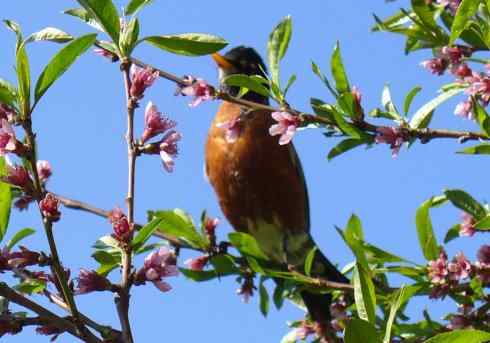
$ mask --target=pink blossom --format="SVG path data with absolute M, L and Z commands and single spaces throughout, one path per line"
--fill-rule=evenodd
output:
M 437 3 L 445 7 L 448 7 L 452 14 L 454 15 L 456 12 L 461 2 L 461 0 L 437 0 Z
M 444 284 L 440 284 L 433 287 L 429 295 L 429 299 L 436 299 L 443 298 L 449 294 L 450 289 L 450 285 L 446 283 Z
M 178 149 L 177 142 L 182 138 L 181 134 L 171 129 L 164 137 L 159 144 L 159 152 L 162 162 L 164 169 L 168 172 L 173 172 L 174 166 L 175 164 L 174 159 L 178 153 Z
M 100 48 L 96 48 L 92 51 L 98 55 L 108 59 L 112 61 L 113 62 L 115 62 L 119 60 L 119 57 L 115 54 L 111 52 L 108 50 Z
M 445 46 L 441 49 L 440 56 L 448 61 L 452 65 L 459 65 L 462 61 L 463 56 L 464 58 L 464 52 L 462 48 L 458 46 L 448 47 L 450 46 Z
M 431 283 L 438 285 L 446 283 L 446 278 L 448 275 L 447 254 L 443 251 L 441 251 L 437 260 L 429 261 L 428 271 L 428 275 Z
M 15 152 L 16 150 L 17 145 L 17 141 L 14 130 L 10 124 L 6 119 L 2 119 L 1 121 L 0 136 L 0 155 L 3 155 L 8 152 Z
M 208 262 L 209 260 L 209 256 L 207 255 L 203 255 L 193 259 L 192 258 L 185 261 L 184 264 L 188 266 L 190 270 L 198 271 L 202 271 Z
M 61 213 L 59 211 L 59 203 L 60 205 L 59 199 L 57 199 L 55 195 L 51 193 L 47 193 L 43 199 L 39 202 L 39 206 L 42 213 L 45 218 L 52 222 L 58 221 L 60 218 Z
M 485 286 L 490 286 L 490 245 L 482 245 L 477 253 L 477 262 L 475 263 L 477 276 L 482 282 Z
M 22 268 L 27 266 L 36 265 L 39 263 L 40 258 L 40 254 L 36 252 L 30 250 L 25 247 L 20 246 L 20 251 L 10 253 L 8 257 L 8 265 L 13 268 Z
M 36 328 L 36 333 L 47 336 L 53 336 L 50 340 L 51 342 L 55 341 L 58 337 L 59 335 L 63 333 L 63 330 L 54 325 L 43 325 L 45 326 L 40 326 Z
M 12 120 L 16 117 L 17 113 L 16 113 L 15 109 L 6 104 L 2 103 L 0 103 L 0 119 L 2 120 L 4 119 L 8 121 L 8 120 Z
M 462 223 L 460 224 L 459 235 L 462 236 L 466 236 L 470 237 L 474 235 L 475 231 L 475 230 L 474 226 L 475 222 L 474 218 L 469 214 L 463 211 L 462 216 Z
M 78 284 L 77 285 L 77 289 L 75 292 L 76 295 L 84 294 L 96 291 L 105 291 L 111 289 L 111 284 L 109 280 L 95 271 L 82 268 L 77 279 Z
M 40 178 L 41 182 L 46 182 L 51 175 L 52 175 L 52 171 L 51 166 L 49 162 L 45 160 L 38 160 L 36 165 L 39 178 Z
M 447 270 L 449 271 L 449 275 L 450 279 L 455 281 L 467 278 L 469 277 L 472 270 L 471 264 L 461 251 L 459 252 L 448 265 Z
M 466 81 L 470 82 L 470 86 L 464 91 L 469 95 L 478 97 L 484 104 L 485 106 L 489 104 L 490 100 L 490 77 L 480 74 L 474 73 L 472 77 L 466 79 Z
M 354 99 L 354 105 L 356 113 L 357 114 L 361 114 L 362 112 L 361 99 L 362 101 L 362 94 L 357 86 L 353 86 L 351 90 L 351 94 L 353 95 Z
M 442 58 L 438 57 L 434 58 L 421 62 L 420 65 L 429 71 L 433 74 L 438 75 L 443 75 L 445 71 L 448 66 L 448 61 Z
M 30 185 L 31 180 L 29 174 L 25 168 L 21 166 L 16 165 L 12 166 L 7 164 L 6 168 L 7 170 L 7 175 L 3 178 L 5 182 L 12 184 L 12 185 L 17 186 L 21 188 L 25 188 Z
M 141 99 L 144 95 L 145 90 L 152 85 L 159 76 L 158 72 L 149 67 L 143 69 L 133 64 L 130 71 L 131 75 L 131 82 L 130 95 L 137 99 Z
M 316 334 L 316 328 L 315 324 L 306 322 L 307 321 L 302 321 L 300 325 L 300 326 L 295 329 L 296 339 L 299 340 L 305 341 L 308 337 L 308 336 Z
M 448 329 L 453 330 L 457 330 L 467 328 L 471 326 L 471 322 L 469 319 L 462 315 L 452 315 L 450 319 L 450 323 L 447 326 Z
M 176 266 L 176 258 L 174 252 L 166 247 L 161 247 L 158 251 L 151 252 L 145 259 L 144 266 L 136 273 L 135 284 L 140 285 L 148 281 L 152 282 L 157 288 L 163 292 L 169 291 L 172 287 L 162 279 L 164 278 L 178 275 L 178 270 Z
M 31 202 L 34 200 L 31 195 L 24 195 L 20 197 L 14 202 L 14 207 L 21 211 L 26 210 Z
M 389 144 L 392 151 L 392 157 L 397 157 L 399 153 L 400 149 L 402 145 L 407 139 L 400 128 L 396 127 L 378 127 L 375 139 L 376 144 L 383 143 Z
M 176 123 L 160 113 L 155 105 L 150 101 L 147 105 L 145 111 L 145 127 L 141 138 L 141 142 L 143 143 L 159 134 L 160 134 L 176 126 Z
M 474 118 L 473 107 L 473 103 L 471 99 L 470 100 L 464 101 L 459 103 L 456 107 L 454 113 L 458 116 L 468 119 L 472 120 Z
M 214 236 L 215 234 L 216 227 L 219 225 L 220 220 L 217 218 L 212 218 L 206 217 L 204 221 L 204 229 L 207 235 L 210 236 Z
M 240 135 L 243 128 L 242 125 L 242 120 L 240 116 L 237 116 L 237 117 L 227 121 L 219 123 L 216 124 L 216 127 L 220 128 L 225 130 L 225 140 L 229 143 L 233 143 L 237 140 Z
M 461 79 L 464 79 L 468 77 L 471 77 L 473 73 L 471 69 L 466 63 L 462 63 L 462 64 L 455 66 L 451 68 L 451 72 L 457 77 Z
M 281 111 L 283 112 L 272 112 L 271 117 L 279 123 L 272 125 L 269 129 L 269 133 L 271 136 L 280 135 L 279 144 L 284 145 L 288 144 L 292 139 L 297 129 L 300 124 L 300 120 L 298 117 L 291 114 L 287 112 Z
M 254 290 L 256 290 L 256 287 L 254 286 L 253 279 L 252 277 L 246 277 L 243 282 L 241 286 L 236 290 L 237 294 L 242 296 L 243 302 L 248 303 L 250 299 L 253 295 Z
M 181 87 L 183 86 L 178 87 L 176 94 L 186 96 L 195 96 L 189 106 L 194 107 L 198 106 L 201 102 L 209 100 L 214 98 L 215 94 L 214 88 L 210 85 L 203 79 L 197 78 L 196 79 L 191 76 L 187 76 L 183 78 L 185 79 L 189 85 Z
M 123 242 L 127 242 L 131 235 L 132 231 L 130 223 L 129 224 L 128 219 L 121 209 L 117 207 L 110 212 L 109 218 L 108 216 L 109 221 L 112 225 L 114 234 L 113 235 L 118 241 Z

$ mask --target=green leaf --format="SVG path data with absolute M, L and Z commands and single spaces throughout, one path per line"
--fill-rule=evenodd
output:
M 47 27 L 43 29 L 30 35 L 24 42 L 25 45 L 32 42 L 41 41 L 48 41 L 58 43 L 65 43 L 73 40 L 73 36 L 59 29 L 52 27 Z
M 186 277 L 194 281 L 199 282 L 207 281 L 226 275 L 221 275 L 217 274 L 214 270 L 207 271 L 197 271 L 189 269 L 181 268 L 179 268 L 180 272 Z
M 377 263 L 389 263 L 406 262 L 410 262 L 398 256 L 377 247 L 368 243 L 364 242 L 362 243 L 363 247 L 365 250 L 368 256 L 369 260 L 372 260 Z
M 126 15 L 131 15 L 135 14 L 139 11 L 144 7 L 152 3 L 154 1 L 152 0 L 131 0 L 125 9 Z
M 235 261 L 233 257 L 229 255 L 225 255 L 221 254 L 217 255 L 210 258 L 210 263 L 211 263 L 213 267 L 215 272 L 219 275 L 230 275 L 239 273 L 239 270 L 235 264 Z
M 95 19 L 116 44 L 119 42 L 120 28 L 120 20 L 118 12 L 111 0 L 77 0 L 80 5 Z
M 157 229 L 159 225 L 163 222 L 163 218 L 156 218 L 151 221 L 141 228 L 133 239 L 131 243 L 132 249 L 137 250 L 147 242 L 148 240 Z
M 273 301 L 275 305 L 277 310 L 279 310 L 282 308 L 284 301 L 284 288 L 283 283 L 285 282 L 277 282 L 276 286 L 274 290 L 273 297 Z
M 0 181 L 0 241 L 2 241 L 7 231 L 8 226 L 10 217 L 11 205 L 12 199 L 11 192 L 11 188 L 9 184 Z M 2 155 L 0 158 L 0 176 L 4 176 L 7 174 L 6 169 L 6 164 L 5 159 Z
M 76 39 L 61 49 L 50 61 L 46 66 L 37 81 L 35 89 L 35 102 L 37 103 L 52 84 L 68 70 L 68 69 L 77 59 L 81 55 L 90 48 L 95 41 L 96 37 L 96 34 L 89 34 Z
M 307 255 L 305 261 L 304 269 L 305 273 L 307 276 L 311 276 L 311 271 L 313 264 L 316 252 L 318 249 L 318 247 L 316 246 L 310 250 Z
M 452 226 L 447 232 L 444 239 L 444 243 L 446 244 L 451 241 L 455 239 L 461 235 L 459 235 L 460 229 L 460 224 L 455 224 L 457 225 Z
M 487 215 L 487 212 L 483 206 L 470 195 L 462 190 L 456 189 L 446 190 L 444 193 L 454 206 L 466 212 L 472 216 L 477 221 L 483 218 Z
M 374 324 L 376 319 L 376 298 L 374 286 L 371 278 L 367 270 L 358 263 L 357 263 L 353 271 L 352 277 L 352 281 L 354 288 L 354 295 L 357 311 L 360 318 Z
M 457 152 L 458 154 L 462 154 L 483 155 L 490 154 L 490 144 L 488 143 L 483 143 L 470 147 L 466 148 Z
M 480 0 L 463 0 L 459 6 L 455 15 L 454 20 L 451 27 L 450 42 L 448 43 L 453 44 L 465 29 L 469 26 L 470 22 L 470 18 L 476 14 Z
M 434 233 L 430 216 L 430 209 L 433 204 L 433 197 L 423 203 L 417 210 L 416 215 L 416 225 L 419 242 L 424 256 L 428 260 L 433 260 L 437 259 L 439 253 L 439 249 L 437 243 Z
M 287 51 L 292 34 L 292 20 L 290 16 L 286 16 L 285 18 L 281 20 L 271 33 L 270 32 L 268 43 L 268 59 L 271 76 L 272 80 L 275 84 L 280 85 L 279 70 L 280 70 L 279 63 L 282 59 Z
M 15 86 L 13 85 L 9 82 L 0 78 L 0 102 L 6 104 L 10 106 L 13 106 L 17 96 L 17 92 Z
M 104 30 L 101 26 L 97 21 L 93 15 L 92 15 L 87 11 L 83 8 L 76 8 L 74 9 L 70 9 L 63 11 L 63 13 L 80 19 L 92 27 L 99 31 L 104 32 Z
M 338 110 L 333 109 L 332 114 L 335 121 L 338 126 L 339 129 L 345 134 L 355 139 L 367 138 L 366 137 L 367 135 L 356 127 L 346 121 L 342 115 L 342 114 L 337 111 Z
M 484 133 L 488 136 L 490 136 L 490 118 L 487 113 L 485 109 L 480 105 L 478 101 L 474 101 L 474 106 L 476 119 L 480 127 Z
M 297 78 L 295 74 L 293 74 L 288 80 L 288 81 L 284 90 L 284 95 L 285 97 L 288 92 L 291 86 L 293 85 Z
M 457 330 L 453 331 L 439 334 L 425 341 L 424 343 L 482 343 L 487 342 L 490 338 L 490 333 L 478 330 Z
M 414 98 L 422 89 L 422 87 L 418 86 L 416 86 L 409 91 L 405 98 L 404 105 L 404 112 L 405 116 L 407 116 Z
M 121 255 L 117 253 L 110 253 L 106 251 L 102 250 L 99 250 L 94 252 L 91 256 L 98 262 L 102 265 L 117 265 L 120 263 L 121 259 Z
M 332 74 L 336 84 L 336 88 L 339 94 L 350 92 L 350 88 L 347 75 L 343 64 L 340 49 L 340 44 L 341 43 L 337 42 L 334 49 L 331 59 L 331 66 Z
M 7 249 L 10 250 L 19 242 L 25 238 L 35 233 L 36 232 L 34 229 L 30 228 L 26 228 L 19 230 L 10 240 L 7 244 Z
M 31 280 L 23 282 L 22 283 L 14 287 L 16 290 L 22 293 L 29 294 L 39 293 L 45 290 L 46 286 L 46 282 L 39 280 Z
M 206 55 L 217 52 L 229 44 L 223 39 L 223 38 L 207 34 L 199 33 L 186 33 L 186 34 L 155 36 L 146 37 L 144 40 L 156 47 L 175 54 L 189 56 L 199 56 Z
M 297 341 L 297 333 L 295 329 L 290 331 L 281 339 L 280 343 L 296 343 Z
M 345 329 L 344 334 L 344 343 L 380 343 L 380 339 L 375 327 L 370 323 L 364 320 L 356 318 L 349 319 L 349 321 Z
M 140 30 L 139 22 L 137 18 L 135 17 L 128 22 L 120 36 L 119 45 L 121 51 L 124 56 L 130 56 L 134 48 L 137 44 L 138 39 Z
M 260 310 L 263 316 L 266 317 L 269 311 L 269 303 L 270 301 L 268 292 L 263 282 L 267 279 L 262 276 L 260 279 L 259 290 L 259 294 Z
M 356 215 L 352 214 L 348 221 L 346 231 L 345 230 L 346 235 L 350 236 L 356 239 L 361 241 L 364 240 L 364 235 L 360 218 Z
M 356 139 L 351 138 L 343 140 L 330 150 L 327 157 L 329 161 L 338 156 L 346 152 L 366 143 L 366 141 L 361 139 Z
M 490 226 L 490 214 L 487 214 L 487 215 L 475 223 L 474 227 L 477 229 L 484 230 L 489 230 Z
M 245 88 L 254 92 L 261 95 L 268 97 L 270 96 L 270 92 L 261 82 L 254 78 L 248 75 L 242 74 L 236 74 L 225 77 L 223 81 L 226 85 Z
M 463 88 L 454 88 L 442 93 L 421 107 L 413 116 L 410 122 L 410 127 L 414 129 L 418 129 L 427 127 L 430 121 L 431 116 L 433 111 L 439 106 L 446 101 L 457 94 L 463 91 Z
M 320 69 L 316 63 L 312 61 L 311 63 L 312 71 L 313 71 L 315 75 L 317 75 L 320 79 L 325 85 L 335 98 L 339 97 L 338 96 L 337 92 L 335 90 L 331 85 L 327 77 L 322 73 Z
M 30 67 L 28 58 L 24 44 L 17 49 L 16 60 L 16 69 L 18 81 L 18 101 L 21 111 L 24 116 L 29 114 L 30 109 L 30 90 L 31 84 L 30 71 Z
M 120 249 L 118 241 L 113 237 L 111 235 L 107 235 L 99 238 L 96 243 L 95 242 L 94 248 L 99 249 L 108 249 L 110 248 L 118 250 Z
M 384 338 L 383 343 L 390 343 L 392 327 L 396 317 L 396 314 L 401 305 L 403 301 L 405 289 L 405 286 L 403 286 L 395 293 L 395 297 L 393 302 L 391 303 L 390 312 L 387 323 L 386 324 L 385 334 Z
M 341 236 L 344 241 L 349 247 L 353 253 L 356 257 L 357 262 L 363 266 L 367 271 L 369 267 L 369 266 L 364 249 L 362 245 L 363 242 L 359 240 L 354 236 L 350 234 L 347 234 L 347 229 L 345 232 L 340 229 L 336 226 L 336 230 Z
M 233 232 L 228 235 L 229 239 L 233 246 L 243 254 L 251 256 L 258 259 L 264 260 L 268 260 L 267 256 L 263 253 L 254 237 L 246 233 L 240 232 Z
M 7 28 L 16 34 L 17 41 L 16 44 L 16 49 L 17 51 L 22 44 L 22 40 L 23 41 L 21 29 L 19 24 L 11 20 L 5 19 L 3 21 Z
M 164 219 L 158 227 L 158 231 L 174 237 L 195 248 L 207 249 L 207 242 L 198 232 L 192 220 L 185 212 L 180 209 L 173 210 L 150 212 L 149 213 L 150 220 L 154 218 L 159 218 Z
M 388 85 L 385 85 L 383 89 L 381 103 L 382 101 L 382 104 L 386 110 L 388 112 L 392 113 L 396 118 L 401 120 L 398 111 L 395 106 L 392 99 L 390 90 Z

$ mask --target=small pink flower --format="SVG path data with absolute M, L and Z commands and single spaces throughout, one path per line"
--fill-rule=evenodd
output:
M 389 144 L 392 151 L 392 157 L 394 158 L 398 156 L 401 147 L 403 143 L 407 141 L 407 139 L 400 128 L 396 127 L 381 127 L 377 129 L 377 133 L 375 139 L 376 144 L 383 143 Z
M 217 123 L 216 126 L 217 127 L 225 130 L 225 140 L 229 143 L 233 143 L 237 140 L 240 135 L 243 128 L 242 125 L 242 121 L 240 116 L 237 116 L 237 117 L 228 121 Z
M 177 142 L 182 138 L 181 134 L 173 130 L 172 130 L 167 133 L 159 144 L 159 152 L 162 162 L 164 169 L 168 172 L 173 172 L 174 166 L 175 164 L 174 159 L 178 153 L 178 149 Z
M 217 218 L 212 218 L 206 217 L 204 223 L 204 229 L 207 235 L 210 236 L 214 236 L 215 234 L 216 227 L 219 225 L 220 220 Z
M 248 303 L 250 299 L 253 295 L 254 290 L 256 290 L 256 287 L 254 286 L 253 279 L 252 277 L 246 277 L 243 282 L 241 286 L 236 290 L 237 294 L 242 296 L 243 302 Z
M 469 277 L 472 270 L 471 264 L 461 251 L 453 258 L 453 261 L 448 264 L 447 270 L 449 271 L 449 275 L 450 279 L 455 281 L 467 278 Z
M 8 260 L 8 265 L 13 268 L 23 268 L 27 266 L 36 265 L 39 263 L 40 255 L 39 253 L 30 250 L 25 247 L 20 246 L 20 251 L 10 253 Z
M 119 57 L 113 53 L 108 50 L 100 48 L 96 48 L 92 51 L 98 55 L 108 59 L 112 61 L 110 62 L 115 62 L 119 60 Z
M 187 76 L 184 78 L 189 84 L 188 86 L 178 87 L 176 94 L 186 96 L 195 96 L 189 106 L 194 107 L 198 106 L 201 102 L 209 100 L 214 98 L 215 92 L 214 88 L 210 85 L 204 80 L 199 78 L 196 79 L 191 76 Z
M 450 324 L 446 325 L 449 330 L 458 330 L 470 327 L 471 325 L 471 321 L 467 318 L 465 316 L 459 315 L 452 315 L 450 320 Z
M 7 175 L 3 178 L 5 182 L 12 184 L 12 185 L 17 186 L 21 188 L 25 188 L 29 186 L 31 181 L 29 174 L 25 168 L 17 165 L 11 166 L 7 164 L 6 168 L 7 170 Z
M 127 217 L 119 207 L 115 207 L 110 213 L 109 218 L 108 216 L 109 221 L 112 225 L 114 234 L 113 235 L 118 241 L 123 242 L 127 242 L 131 236 L 132 230 Z
M 475 264 L 476 269 L 476 273 L 478 277 L 482 282 L 486 286 L 490 286 L 490 245 L 482 245 L 477 253 L 477 260 Z
M 461 0 L 437 0 L 437 3 L 445 7 L 449 7 L 448 8 L 453 15 L 455 14 L 461 2 Z
M 445 298 L 449 293 L 450 289 L 450 285 L 446 283 L 444 284 L 435 285 L 432 289 L 429 295 L 429 299 L 436 299 Z
M 353 86 L 351 90 L 351 94 L 353 95 L 354 99 L 354 103 L 356 114 L 361 114 L 362 112 L 361 99 L 362 101 L 362 94 L 359 89 L 355 86 Z
M 131 82 L 130 95 L 137 99 L 141 99 L 144 95 L 145 90 L 152 85 L 159 76 L 158 72 L 149 67 L 143 69 L 133 64 L 131 67 Z
M 59 199 L 57 199 L 55 195 L 51 193 L 47 193 L 43 199 L 39 202 L 39 206 L 44 217 L 49 220 L 49 221 L 54 222 L 59 220 L 61 214 L 59 210 L 59 203 L 60 205 Z
M 464 101 L 459 103 L 456 107 L 454 113 L 458 116 L 471 120 L 474 119 L 473 107 L 473 103 L 470 98 L 470 100 Z
M 428 272 L 428 276 L 432 284 L 438 285 L 443 284 L 447 282 L 446 278 L 448 275 L 447 254 L 443 251 L 441 251 L 437 260 L 429 261 Z
M 316 327 L 314 324 L 303 321 L 300 326 L 295 329 L 296 337 L 297 340 L 300 340 L 305 341 L 308 337 L 308 336 L 316 334 Z
M 176 258 L 174 252 L 165 247 L 161 247 L 159 250 L 151 253 L 145 258 L 144 265 L 137 273 L 135 279 L 135 284 L 140 285 L 148 281 L 152 282 L 160 291 L 165 292 L 171 290 L 171 286 L 167 282 L 163 281 L 163 278 L 178 275 L 178 270 L 176 266 Z
M 300 124 L 300 120 L 298 117 L 291 114 L 287 112 L 273 112 L 270 116 L 279 123 L 272 125 L 269 129 L 269 133 L 271 136 L 280 135 L 279 144 L 284 145 L 288 144 L 292 139 L 297 129 Z
M 45 160 L 38 160 L 36 165 L 38 174 L 41 181 L 42 182 L 46 182 L 51 175 L 52 175 L 52 171 L 51 166 L 49 162 Z
M 472 77 L 466 79 L 466 81 L 470 82 L 470 86 L 466 90 L 465 92 L 470 95 L 478 97 L 483 103 L 486 107 L 490 101 L 490 77 L 480 74 L 473 73 Z
M 10 124 L 6 119 L 2 119 L 1 121 L 0 136 L 0 155 L 3 155 L 8 152 L 15 152 L 16 150 L 17 145 L 17 141 L 14 130 Z
M 448 47 L 450 46 L 445 46 L 441 49 L 440 56 L 448 61 L 452 65 L 459 65 L 462 61 L 463 56 L 464 58 L 464 52 L 462 48 L 458 46 Z
M 145 127 L 141 138 L 141 142 L 143 143 L 159 134 L 163 133 L 168 130 L 175 127 L 176 123 L 160 113 L 155 105 L 150 101 L 147 105 L 145 111 Z
M 189 269 L 196 271 L 202 271 L 208 262 L 209 260 L 209 256 L 207 255 L 203 255 L 193 259 L 188 259 L 183 263 L 189 267 Z
M 4 119 L 8 121 L 8 120 L 12 120 L 16 117 L 17 113 L 16 113 L 15 109 L 3 103 L 0 103 L 0 120 L 2 120 Z
M 78 295 L 85 294 L 96 291 L 105 291 L 111 289 L 111 284 L 109 280 L 95 271 L 82 268 L 77 279 L 78 284 L 77 285 L 77 289 L 74 293 Z
M 475 228 L 474 227 L 475 221 L 473 217 L 469 214 L 463 211 L 462 216 L 462 222 L 460 225 L 459 235 L 461 236 L 465 236 L 469 237 L 473 236 L 475 232 Z
M 448 66 L 448 61 L 442 58 L 438 57 L 434 58 L 421 62 L 420 65 L 429 71 L 433 74 L 438 75 L 443 75 L 445 71 Z
M 473 73 L 471 69 L 466 63 L 462 63 L 462 64 L 455 66 L 452 69 L 451 67 L 451 72 L 457 77 L 461 79 L 464 79 L 468 77 L 471 77 Z

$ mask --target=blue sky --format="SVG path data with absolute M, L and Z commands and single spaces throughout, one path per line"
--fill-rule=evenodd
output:
M 432 76 L 417 64 L 430 55 L 427 51 L 404 56 L 402 37 L 369 32 L 373 21 L 371 13 L 386 16 L 408 2 L 386 3 L 382 1 L 312 1 L 308 3 L 288 0 L 280 3 L 252 0 L 227 4 L 222 1 L 205 2 L 168 0 L 156 2 L 141 13 L 142 35 L 193 32 L 206 32 L 224 37 L 232 46 L 243 44 L 253 46 L 264 56 L 269 32 L 282 17 L 291 13 L 293 20 L 293 38 L 282 66 L 283 78 L 295 72 L 299 78 L 289 93 L 289 102 L 296 108 L 307 110 L 310 96 L 332 101 L 328 92 L 310 70 L 310 61 L 314 60 L 326 71 L 333 46 L 339 39 L 350 80 L 362 90 L 365 110 L 380 105 L 381 90 L 389 82 L 396 102 L 401 104 L 406 93 L 416 84 L 424 87 L 414 103 L 414 108 L 433 98 L 438 88 L 450 78 Z M 376 146 L 368 150 L 358 149 L 328 163 L 326 156 L 335 143 L 334 139 L 326 139 L 319 130 L 307 130 L 297 134 L 294 140 L 301 158 L 309 188 L 313 236 L 327 256 L 342 266 L 352 260 L 352 255 L 334 230 L 334 225 L 343 226 L 353 212 L 362 219 L 367 241 L 423 264 L 423 257 L 418 246 L 414 222 L 416 208 L 430 196 L 440 194 L 444 188 L 463 188 L 480 200 L 486 200 L 488 192 L 486 159 L 453 154 L 461 148 L 456 141 L 434 141 L 426 145 L 415 144 L 409 152 L 403 149 L 397 159 L 392 159 L 387 145 Z M 35 112 L 33 119 L 39 142 L 39 157 L 50 161 L 55 171 L 48 185 L 52 191 L 109 209 L 117 205 L 123 207 L 126 188 L 126 157 L 124 100 L 121 76 L 118 67 L 89 52 L 49 91 Z M 288 303 L 279 313 L 273 309 L 266 320 L 260 315 L 256 297 L 247 305 L 235 294 L 236 281 L 224 278 L 220 282 L 194 283 L 181 276 L 168 280 L 174 288 L 172 292 L 163 294 L 150 285 L 133 289 L 131 315 L 136 341 L 143 342 L 156 338 L 168 341 L 263 342 L 278 342 L 287 331 L 286 321 L 301 318 L 301 312 Z M 140 158 L 137 169 L 136 219 L 144 223 L 146 210 L 183 208 L 197 219 L 203 209 L 214 215 L 222 217 L 210 185 L 203 178 L 203 148 L 207 131 L 219 103 L 210 101 L 194 109 L 187 107 L 188 99 L 174 97 L 174 84 L 160 79 L 146 94 L 143 104 L 151 100 L 176 121 L 184 137 L 173 175 L 164 171 L 157 156 Z M 105 220 L 65 209 L 55 231 L 62 259 L 76 274 L 81 267 L 96 268 L 96 263 L 90 257 L 92 243 L 112 229 Z M 53 25 L 75 35 L 91 32 L 89 27 L 60 13 L 65 9 L 77 6 L 75 1 L 41 1 L 19 0 L 2 4 L 1 17 L 18 21 L 26 34 Z M 149 63 L 178 75 L 193 74 L 216 84 L 217 72 L 210 57 L 195 58 L 174 56 L 151 47 L 141 46 L 134 55 Z M 81 310 L 103 323 L 119 325 L 110 294 L 96 294 L 76 298 Z M 25 213 L 13 212 L 7 237 L 23 227 L 35 227 L 39 232 L 24 242 L 32 248 L 48 250 L 36 210 Z M 0 77 L 14 81 L 14 36 L 10 31 L 0 28 Z M 475 124 L 452 115 L 456 100 L 436 111 L 432 126 L 442 128 L 476 129 Z M 36 77 L 59 46 L 48 42 L 29 45 L 33 73 Z M 433 211 L 434 226 L 440 240 L 448 228 L 459 220 L 459 211 L 448 206 Z M 481 235 L 471 239 L 459 239 L 448 246 L 449 256 L 462 249 L 472 260 L 483 239 Z M 436 319 L 453 307 L 447 303 L 417 301 L 411 312 L 420 313 L 422 308 L 429 307 Z M 27 328 L 22 335 L 4 338 L 4 342 L 24 342 L 31 339 L 45 340 Z M 223 239 L 231 228 L 224 220 L 218 231 Z M 137 132 L 142 132 L 143 112 L 137 114 Z M 58 342 L 74 342 L 71 337 L 63 334 Z M 117 0 L 120 9 L 126 2 Z M 184 253 L 182 261 L 191 254 Z

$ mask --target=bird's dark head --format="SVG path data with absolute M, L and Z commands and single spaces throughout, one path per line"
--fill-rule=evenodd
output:
M 228 86 L 223 81 L 226 77 L 235 74 L 258 75 L 266 77 L 266 67 L 261 57 L 253 48 L 243 46 L 239 46 L 230 50 L 223 55 L 216 53 L 212 55 L 212 56 L 218 67 L 220 85 L 221 89 L 235 96 L 237 95 L 239 91 L 238 87 Z M 253 100 L 258 100 L 253 98 L 260 95 L 250 92 L 244 97 Z

